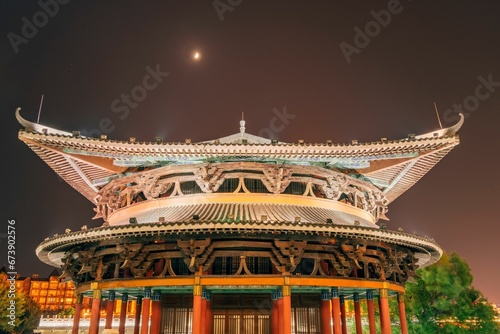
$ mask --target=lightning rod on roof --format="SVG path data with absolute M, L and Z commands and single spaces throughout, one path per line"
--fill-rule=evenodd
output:
M 37 120 L 37 124 L 39 123 L 41 111 L 44 97 L 43 93 L 41 97 L 41 101 L 40 103 L 38 115 Z
M 436 113 L 436 114 L 439 124 L 439 125 L 441 129 L 443 128 L 442 125 L 438 111 L 438 109 L 436 104 L 434 101 L 434 105 Z

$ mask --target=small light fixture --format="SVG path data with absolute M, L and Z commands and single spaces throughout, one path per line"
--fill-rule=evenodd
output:
M 66 235 L 67 233 L 68 235 L 71 231 L 71 229 L 67 228 L 65 230 Z
M 134 137 L 130 137 L 129 140 L 131 143 L 135 143 L 136 142 L 136 138 Z
M 296 222 L 294 223 L 300 223 L 301 219 L 301 217 L 297 216 L 296 216 L 294 221 Z
M 83 225 L 81 228 L 82 231 L 87 230 L 87 225 Z
M 361 225 L 359 221 L 357 220 L 354 221 L 354 226 L 360 226 Z
M 137 219 L 135 217 L 131 217 L 130 219 L 129 217 L 129 223 L 132 224 L 137 224 Z
M 333 140 L 328 139 L 326 142 L 328 146 L 331 146 L 333 142 L 331 141 Z
M 351 141 L 352 145 L 357 145 L 358 144 L 358 140 L 356 139 L 354 139 Z
M 412 133 L 408 135 L 408 139 L 413 140 L 415 139 L 415 135 L 416 134 Z
M 107 139 L 107 135 L 105 134 L 101 134 L 100 139 L 105 140 Z
M 278 140 L 276 139 L 272 139 L 271 141 L 272 142 L 270 143 L 274 145 L 278 143 Z
M 387 229 L 387 225 L 383 223 L 381 224 L 380 225 L 380 230 L 386 230 Z
M 191 139 L 190 138 L 186 138 L 185 141 L 186 144 L 190 144 L 191 143 Z
M 155 141 L 157 144 L 161 144 L 163 142 L 163 138 L 158 136 L 155 137 Z
M 301 146 L 302 145 L 304 144 L 304 140 L 303 139 L 299 139 L 298 142 Z
M 199 215 L 195 214 L 194 214 L 192 218 L 194 219 L 192 220 L 199 220 L 200 219 Z
M 327 218 L 326 221 L 326 223 L 331 224 L 333 224 L 333 220 L 331 218 Z
M 163 222 L 161 223 L 165 222 L 165 217 L 159 217 L 158 221 L 159 219 L 159 222 Z
M 268 217 L 266 216 L 268 215 L 261 215 L 261 221 L 266 221 Z
M 382 139 L 381 137 L 381 142 L 387 142 L 387 138 L 383 137 Z
M 72 131 L 73 138 L 74 137 L 79 137 L 80 135 L 80 131 Z

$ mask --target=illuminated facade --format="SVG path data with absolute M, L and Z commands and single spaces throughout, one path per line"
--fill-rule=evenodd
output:
M 76 307 L 81 309 L 81 296 L 92 296 L 90 334 L 98 333 L 100 311 L 106 318 L 105 329 L 112 326 L 111 318 L 118 313 L 120 318 L 119 332 L 124 333 L 125 311 L 117 308 L 116 300 L 135 300 L 138 306 L 135 315 L 137 333 L 216 334 L 227 333 L 320 334 L 343 333 L 346 328 L 345 300 L 353 300 L 357 328 L 361 326 L 360 303 L 366 303 L 371 334 L 379 320 L 384 334 L 391 331 L 388 298 L 398 298 L 402 332 L 406 332 L 403 295 L 405 283 L 413 278 L 418 267 L 430 265 L 440 258 L 442 250 L 432 239 L 389 229 L 379 221 L 386 219 L 387 206 L 411 187 L 459 143 L 457 132 L 464 119 L 454 126 L 418 136 L 413 135 L 397 140 L 384 139 L 368 143 L 333 144 L 330 140 L 319 144 L 278 142 L 246 133 L 244 120 L 240 122 L 240 133 L 204 142 L 164 143 L 160 137 L 155 142 L 121 141 L 83 137 L 77 132 L 65 132 L 23 120 L 18 111 L 17 117 L 22 126 L 19 137 L 61 177 L 95 205 L 95 218 L 104 220 L 102 226 L 73 232 L 68 230 L 43 241 L 36 250 L 38 257 L 46 263 L 64 269 L 64 275 L 75 283 L 78 296 Z M 380 320 L 374 319 L 377 306 L 380 311 Z M 76 318 L 74 332 L 78 330 Z
M 75 287 L 72 281 L 66 282 L 62 282 L 60 278 L 60 274 L 55 270 L 46 278 L 40 278 L 38 274 L 34 274 L 29 277 L 16 277 L 16 291 L 20 291 L 29 296 L 40 305 L 42 312 L 55 313 L 62 311 L 66 309 L 73 308 L 76 302 Z

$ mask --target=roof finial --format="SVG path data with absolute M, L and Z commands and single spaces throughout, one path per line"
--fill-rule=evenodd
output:
M 244 112 L 242 112 L 242 119 L 240 121 L 240 132 L 242 136 L 244 135 L 245 131 L 245 127 Z

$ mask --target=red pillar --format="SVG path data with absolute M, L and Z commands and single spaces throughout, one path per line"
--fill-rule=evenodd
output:
M 79 330 L 79 327 L 81 315 L 82 306 L 83 296 L 84 295 L 78 294 L 75 306 L 75 312 L 73 320 L 72 334 L 78 334 Z
M 282 287 L 283 301 L 283 312 L 282 316 L 283 322 L 283 334 L 291 334 L 291 287 L 287 285 Z
M 207 334 L 211 334 L 212 328 L 212 320 L 211 301 L 211 296 L 210 292 L 204 290 L 203 294 L 205 299 L 206 299 L 205 316 L 205 324 L 203 325 L 205 328 L 205 333 Z
M 111 329 L 112 327 L 113 314 L 115 303 L 115 292 L 111 290 L 109 293 L 108 299 L 106 305 L 106 316 L 105 329 Z
M 330 300 L 330 296 L 328 291 L 323 291 L 321 294 L 321 333 L 324 334 L 332 334 L 331 321 Z
M 367 309 L 368 313 L 369 331 L 370 334 L 376 334 L 376 326 L 375 313 L 373 299 L 373 291 L 369 290 L 366 293 Z
M 354 304 L 355 318 L 355 322 L 356 334 L 362 334 L 362 333 L 361 312 L 360 307 L 359 293 L 355 292 L 353 296 Z
M 126 292 L 122 294 L 121 303 L 120 313 L 119 330 L 119 334 L 125 334 L 125 325 L 127 314 L 127 307 L 128 299 L 128 295 Z
M 283 291 L 279 290 L 275 293 L 277 293 L 277 302 L 279 318 L 278 323 L 278 334 L 283 334 L 284 329 L 283 324 L 284 326 L 283 319 L 283 303 L 282 292 Z
M 133 333 L 135 334 L 139 334 L 140 321 L 142 304 L 142 296 L 137 296 L 136 303 L 135 316 L 134 329 Z
M 340 300 L 340 304 L 341 322 L 341 328 L 342 334 L 347 334 L 347 330 L 346 311 L 345 298 L 342 294 L 339 298 Z
M 379 303 L 380 307 L 380 311 L 381 333 L 383 334 L 391 334 L 390 315 L 388 299 L 388 290 L 386 289 L 380 289 Z
M 202 289 L 201 285 L 195 285 L 193 291 L 193 315 L 192 330 L 192 334 L 201 334 L 201 315 L 202 307 L 201 303 L 202 295 Z
M 150 330 L 150 334 L 160 334 L 161 311 L 161 296 L 160 292 L 155 292 L 153 293 L 152 306 L 151 325 Z
M 341 329 L 341 318 L 340 305 L 339 292 L 338 288 L 333 288 L 332 291 L 332 307 L 333 325 L 334 323 L 333 329 L 333 333 L 336 334 L 341 334 L 342 330 Z
M 206 315 L 207 301 L 205 297 L 205 291 L 202 290 L 201 305 L 201 314 L 200 316 L 201 320 L 200 333 L 202 334 L 206 334 Z
M 150 288 L 145 288 L 144 291 L 144 295 L 142 303 L 142 314 L 141 329 L 140 333 L 143 334 L 148 334 L 149 332 L 149 319 L 151 303 L 151 292 Z
M 279 317 L 278 297 L 278 293 L 273 291 L 272 296 L 272 305 L 271 314 L 272 326 L 272 330 L 271 334 L 279 334 L 279 322 L 280 316 Z
M 101 294 L 101 290 L 97 289 L 94 289 L 91 310 L 91 315 L 89 329 L 89 334 L 98 334 L 99 328 L 100 314 Z
M 398 305 L 400 321 L 401 333 L 404 334 L 408 334 L 408 331 L 406 319 L 405 305 L 404 294 L 399 292 L 398 297 Z

